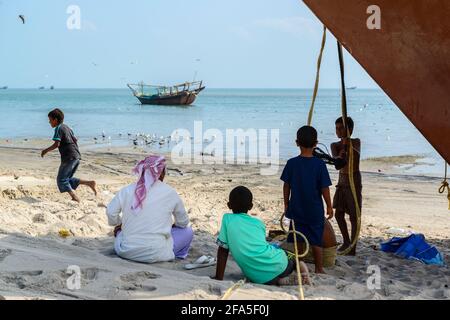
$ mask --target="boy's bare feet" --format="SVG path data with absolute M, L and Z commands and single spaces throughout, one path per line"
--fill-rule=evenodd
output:
M 351 251 L 346 255 L 350 256 L 356 256 L 356 246 L 354 246 Z
M 72 191 L 70 192 L 69 193 L 72 199 L 71 200 L 75 202 L 80 203 L 80 200 L 76 194 Z
M 95 196 L 97 196 L 96 183 L 96 181 L 90 181 L 87 183 L 87 187 L 88 185 L 92 190 L 94 192 Z
M 327 273 L 323 270 L 325 269 L 317 269 L 316 267 L 315 272 L 317 274 L 325 274 Z
M 277 284 L 279 285 L 277 286 L 294 286 L 298 285 L 298 276 L 295 271 L 292 274 L 284 278 L 279 279 Z M 305 285 L 311 285 L 311 280 L 309 276 L 309 274 L 302 274 L 302 284 Z
M 350 244 L 345 243 L 343 244 L 338 248 L 338 252 L 342 252 L 346 250 L 347 250 L 350 245 Z

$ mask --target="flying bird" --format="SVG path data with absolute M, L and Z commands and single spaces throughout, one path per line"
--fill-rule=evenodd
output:
M 23 24 L 25 24 L 25 19 L 24 15 L 19 15 L 18 17 L 20 18 Z

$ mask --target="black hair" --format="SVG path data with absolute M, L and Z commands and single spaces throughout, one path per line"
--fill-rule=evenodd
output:
M 232 208 L 233 213 L 246 213 L 251 209 L 253 205 L 252 200 L 253 202 L 253 196 L 250 190 L 247 188 L 243 186 L 238 186 L 231 191 L 229 195 L 229 206 L 231 210 Z
M 346 123 L 350 132 L 350 134 L 353 133 L 354 126 L 354 122 L 352 118 L 351 117 L 347 117 Z M 335 124 L 340 124 L 344 125 L 343 117 L 341 117 L 336 120 Z
M 299 146 L 306 148 L 312 148 L 317 144 L 318 140 L 317 141 L 318 136 L 317 132 L 315 128 L 311 126 L 302 126 L 297 132 L 297 142 Z
M 64 114 L 60 109 L 56 108 L 48 113 L 48 117 L 52 119 L 56 119 L 57 120 L 59 124 L 63 123 L 64 119 Z

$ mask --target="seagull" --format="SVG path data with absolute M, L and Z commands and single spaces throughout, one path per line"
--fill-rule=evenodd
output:
M 23 24 L 25 24 L 25 17 L 26 16 L 22 15 L 17 16 L 20 18 Z

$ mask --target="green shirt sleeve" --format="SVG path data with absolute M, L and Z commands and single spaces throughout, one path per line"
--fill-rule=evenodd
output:
M 55 128 L 54 133 L 52 140 L 55 141 L 61 141 L 61 134 L 60 127 L 59 125 Z
M 221 229 L 218 237 L 216 242 L 219 246 L 224 248 L 225 249 L 229 249 L 228 245 L 227 226 L 227 221 L 226 216 L 228 215 L 224 215 L 222 220 Z

